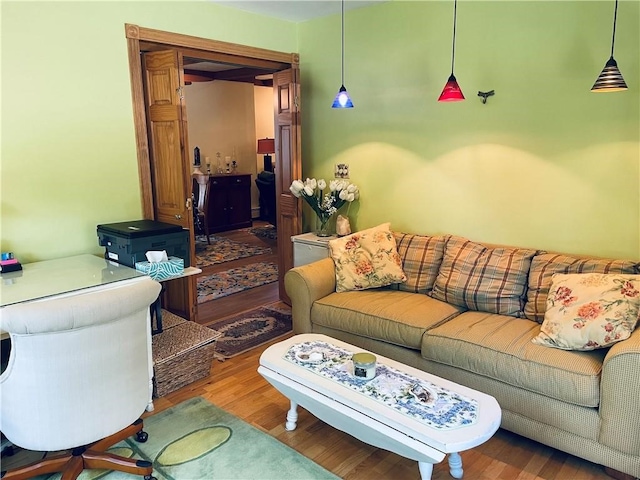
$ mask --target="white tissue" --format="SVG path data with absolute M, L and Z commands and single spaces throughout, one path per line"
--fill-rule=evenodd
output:
M 164 251 L 147 251 L 145 255 L 146 255 L 147 260 L 151 263 L 155 263 L 164 262 L 168 261 L 168 257 L 166 251 L 162 250 Z

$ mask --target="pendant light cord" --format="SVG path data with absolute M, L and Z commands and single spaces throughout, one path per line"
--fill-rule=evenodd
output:
M 617 18 L 618 0 L 615 1 L 614 17 L 613 28 L 612 39 L 611 54 L 611 58 L 613 58 L 614 51 L 615 35 L 616 28 Z
M 341 59 L 342 57 L 341 71 L 342 75 L 341 76 L 342 81 L 342 85 L 344 85 L 344 0 L 342 0 L 342 6 L 341 15 L 342 21 L 341 28 L 342 32 L 341 37 Z
M 455 50 L 456 30 L 457 7 L 457 0 L 454 0 L 454 14 L 453 31 L 452 52 L 452 62 L 451 75 L 453 75 L 454 71 Z

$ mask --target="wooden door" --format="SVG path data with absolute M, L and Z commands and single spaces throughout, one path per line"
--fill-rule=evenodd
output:
M 178 225 L 190 231 L 190 256 L 193 263 L 195 259 L 194 228 L 191 194 L 191 181 L 188 151 L 186 107 L 183 95 L 184 84 L 182 66 L 182 55 L 174 49 L 143 54 L 143 66 L 148 126 L 148 136 L 150 140 L 150 157 L 155 220 Z M 166 282 L 165 307 L 188 319 L 195 319 L 196 313 L 195 279 L 187 278 Z
M 289 188 L 293 180 L 301 178 L 301 130 L 299 70 L 296 63 L 293 68 L 275 73 L 273 77 L 274 101 L 274 113 L 276 156 L 276 203 L 278 250 L 279 298 L 290 306 L 291 302 L 284 288 L 284 274 L 293 267 L 293 245 L 291 241 L 292 236 L 302 232 L 302 217 L 300 200 L 291 194 Z
M 145 74 L 147 115 L 149 128 L 155 211 L 157 220 L 189 228 L 190 208 L 190 186 L 191 180 L 188 168 L 186 114 L 182 93 L 183 87 L 180 77 L 180 55 L 175 50 L 145 53 L 143 58 Z

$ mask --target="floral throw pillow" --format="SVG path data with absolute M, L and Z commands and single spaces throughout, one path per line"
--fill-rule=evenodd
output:
M 390 222 L 337 239 L 328 242 L 330 253 L 335 264 L 336 276 L 336 292 L 374 288 L 405 281 L 406 277 L 402 269 L 402 263 L 396 247 L 396 242 L 390 228 Z
M 553 274 L 552 284 L 547 297 L 547 308 L 539 335 L 531 341 L 537 344 L 567 350 L 592 350 L 609 346 L 630 336 L 637 324 L 640 306 L 640 275 L 628 275 L 592 273 L 588 274 Z

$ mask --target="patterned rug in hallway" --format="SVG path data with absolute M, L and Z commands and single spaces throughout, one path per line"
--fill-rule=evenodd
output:
M 269 254 L 273 252 L 270 247 L 253 245 L 228 239 L 224 237 L 220 237 L 213 235 L 209 236 L 211 244 L 207 243 L 206 236 L 199 234 L 196 238 L 195 250 L 196 248 L 196 265 L 200 268 L 261 254 Z
M 277 240 L 277 230 L 275 226 L 271 225 L 264 225 L 266 226 L 261 226 L 249 228 L 248 232 L 260 238 L 265 238 L 273 240 Z
M 278 281 L 278 269 L 276 264 L 271 262 L 260 262 L 216 273 L 211 275 L 199 277 L 197 281 L 197 302 L 199 304 L 220 298 L 236 293 L 270 283 Z
M 291 308 L 284 306 L 268 305 L 240 314 L 228 319 L 207 326 L 223 334 L 217 341 L 216 348 L 216 355 L 225 358 L 232 357 L 282 336 L 291 332 L 292 328 Z

